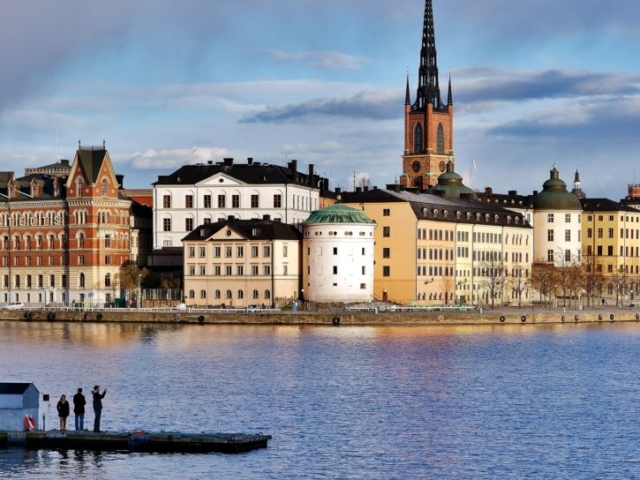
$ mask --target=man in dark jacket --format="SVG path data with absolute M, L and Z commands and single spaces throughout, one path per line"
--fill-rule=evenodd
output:
M 105 388 L 102 394 L 99 391 L 99 386 L 95 385 L 92 393 L 93 397 L 93 407 L 95 415 L 94 424 L 94 432 L 100 432 L 100 426 L 101 414 L 103 406 L 102 405 L 102 400 L 105 396 L 107 392 Z
M 77 392 L 73 398 L 74 409 L 75 419 L 75 431 L 82 431 L 84 428 L 84 419 L 86 400 L 82 392 L 82 388 L 78 388 Z

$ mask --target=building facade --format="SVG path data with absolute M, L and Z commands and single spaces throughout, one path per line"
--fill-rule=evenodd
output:
M 293 160 L 285 167 L 256 162 L 251 158 L 244 164 L 235 164 L 232 158 L 226 158 L 223 162 L 191 165 L 182 167 L 170 175 L 161 177 L 153 184 L 154 198 L 153 244 L 155 249 L 182 247 L 181 240 L 197 226 L 225 220 L 231 216 L 236 219 L 249 220 L 262 219 L 266 214 L 274 221 L 296 225 L 302 223 L 312 211 L 321 207 L 321 193 L 328 190 L 328 180 L 316 175 L 313 164 L 309 166 L 308 173 L 298 172 L 297 161 Z
M 121 179 L 115 175 L 108 152 L 103 145 L 98 147 L 79 147 L 67 176 L 35 172 L 17 179 L 12 171 L 0 174 L 0 252 L 3 293 L 1 300 L 5 302 L 21 302 L 32 305 L 65 304 L 77 303 L 87 305 L 111 302 L 121 294 L 120 269 L 131 262 L 131 238 L 149 238 L 150 232 L 135 220 L 131 200 L 119 195 Z
M 269 307 L 283 305 L 299 298 L 300 286 L 300 232 L 293 226 L 269 220 L 239 220 L 229 218 L 218 222 L 200 225 L 183 239 L 184 247 L 184 279 L 185 303 L 192 307 L 246 307 L 250 305 Z

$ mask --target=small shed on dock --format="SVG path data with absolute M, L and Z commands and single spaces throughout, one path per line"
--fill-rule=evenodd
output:
M 21 431 L 25 429 L 24 424 L 24 419 L 25 415 L 31 415 L 36 423 L 36 427 L 39 413 L 39 404 L 40 392 L 33 383 L 0 383 L 0 430 Z

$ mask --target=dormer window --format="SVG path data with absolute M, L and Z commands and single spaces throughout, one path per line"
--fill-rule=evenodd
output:
M 76 180 L 77 197 L 78 196 L 82 196 L 83 192 L 83 181 L 82 177 L 78 177 Z
M 106 178 L 102 180 L 101 185 L 101 192 L 102 196 L 106 196 L 108 193 L 108 182 Z

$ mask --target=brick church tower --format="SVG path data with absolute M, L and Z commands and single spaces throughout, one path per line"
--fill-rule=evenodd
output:
M 447 104 L 442 103 L 439 83 L 433 14 L 432 0 L 426 0 L 417 92 L 415 103 L 411 103 L 409 81 L 407 77 L 405 108 L 405 143 L 403 159 L 403 172 L 399 182 L 406 187 L 417 187 L 422 191 L 437 183 L 438 176 L 446 171 L 447 162 L 451 161 L 455 166 L 455 159 L 453 151 L 453 106 L 451 80 L 449 76 Z

